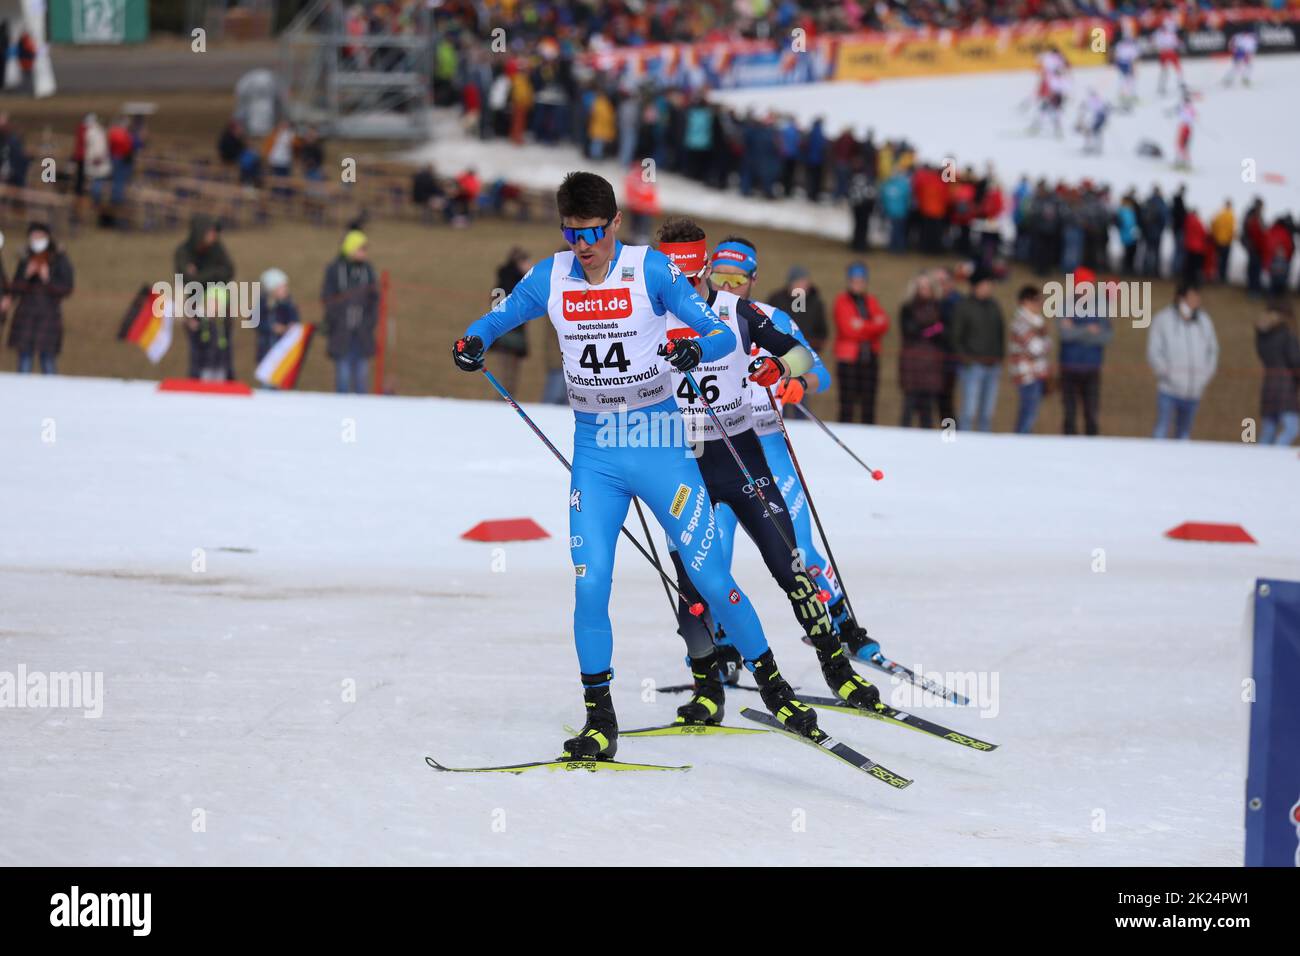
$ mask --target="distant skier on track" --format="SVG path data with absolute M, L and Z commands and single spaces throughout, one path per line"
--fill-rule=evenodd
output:
M 1179 84 L 1182 85 L 1183 77 L 1179 52 L 1181 44 L 1176 19 L 1172 16 L 1167 16 L 1162 22 L 1153 35 L 1153 46 L 1157 52 L 1160 70 L 1157 89 L 1160 95 L 1165 95 L 1167 75 L 1170 70 L 1176 73 Z
M 1241 80 L 1244 86 L 1250 86 L 1254 57 L 1258 47 L 1258 35 L 1251 29 L 1233 35 L 1228 43 L 1231 56 L 1231 66 L 1223 81 L 1224 86 L 1231 87 L 1237 79 Z
M 1182 93 L 1182 101 L 1177 111 L 1178 123 L 1176 143 L 1176 158 L 1174 164 L 1175 168 L 1183 170 L 1191 169 L 1190 148 L 1194 126 L 1196 119 L 1196 112 L 1191 91 L 1184 87 Z
M 692 699 L 678 709 L 679 720 L 690 723 L 720 723 L 725 693 L 719 669 L 729 648 L 716 649 L 709 622 L 689 613 L 688 603 L 697 600 L 684 567 L 709 549 L 729 567 L 737 521 L 745 529 L 790 602 L 799 623 L 818 655 L 825 680 L 838 697 L 855 707 L 870 708 L 879 702 L 879 690 L 854 672 L 799 546 L 785 487 L 774 477 L 763 445 L 755 433 L 751 386 L 761 389 L 770 412 L 766 389 L 811 372 L 818 360 L 811 350 L 774 322 L 770 314 L 730 289 L 749 290 L 758 262 L 753 244 L 740 236 L 723 239 L 709 260 L 704 230 L 687 217 L 675 217 L 665 222 L 658 233 L 659 246 L 683 272 L 738 339 L 735 348 L 717 359 L 699 366 L 699 395 L 682 373 L 674 373 L 675 393 L 691 434 L 700 444 L 700 469 L 717 515 L 717 534 L 710 542 L 688 526 L 686 534 L 668 542 L 684 598 L 678 604 L 679 632 L 686 642 L 695 689 Z M 668 334 L 673 340 L 694 338 L 695 329 L 670 321 Z M 803 488 L 793 487 L 799 506 L 804 509 Z M 732 450 L 743 459 L 748 475 L 741 471 Z M 710 289 L 710 271 L 720 287 Z M 751 347 L 763 352 L 751 362 Z
M 1039 55 L 1039 78 L 1037 92 L 1038 112 L 1030 126 L 1030 133 L 1036 135 L 1044 121 L 1050 121 L 1055 136 L 1059 139 L 1064 135 L 1061 119 L 1067 94 L 1072 83 L 1068 62 L 1057 47 L 1051 46 Z
M 1137 64 L 1140 57 L 1140 48 L 1132 33 L 1132 28 L 1126 25 L 1120 38 L 1113 47 L 1113 61 L 1120 77 L 1117 105 L 1122 112 L 1129 112 L 1137 102 L 1136 79 Z
M 1077 127 L 1084 137 L 1083 153 L 1094 155 L 1100 155 L 1102 151 L 1103 133 L 1108 118 L 1109 106 L 1095 89 L 1090 89 L 1082 103 Z
M 570 495 L 570 546 L 576 576 L 574 626 L 587 718 L 580 732 L 563 743 L 566 758 L 613 758 L 617 749 L 618 726 L 611 694 L 613 642 L 609 606 L 616 541 L 633 496 L 644 500 L 671 538 L 681 538 L 693 517 L 696 536 L 716 531 L 716 521 L 697 462 L 686 453 L 681 416 L 671 392 L 670 368 L 685 372 L 704 362 L 714 362 L 736 349 L 735 335 L 701 299 L 666 256 L 645 246 L 627 246 L 616 239 L 622 219 L 611 184 L 593 173 L 577 172 L 567 175 L 556 194 L 563 236 L 571 249 L 539 261 L 508 296 L 468 328 L 451 349 L 457 367 L 472 372 L 483 368 L 486 351 L 503 333 L 543 314 L 548 316 L 558 335 L 570 403 L 575 415 L 574 458 Z M 806 738 L 819 734 L 816 712 L 800 701 L 779 671 L 752 603 L 740 590 L 718 554 L 707 550 L 690 561 L 689 580 L 706 600 L 756 678 L 763 701 L 784 727 Z M 667 344 L 669 313 L 698 333 Z M 679 436 L 675 442 L 633 440 L 638 435 Z M 705 502 L 697 516 L 691 503 Z

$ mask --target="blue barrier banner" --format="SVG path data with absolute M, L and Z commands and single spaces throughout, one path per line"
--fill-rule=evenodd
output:
M 589 54 L 584 61 L 591 69 L 613 76 L 626 86 L 649 83 L 659 87 L 690 89 L 731 89 L 817 82 L 832 79 L 835 61 L 835 39 L 817 38 L 798 48 L 773 41 L 744 40 L 689 44 L 662 44 L 643 47 L 629 47 Z
M 1245 862 L 1247 866 L 1300 867 L 1300 583 L 1259 578 L 1255 588 L 1252 673 L 1256 696 L 1251 710 L 1248 778 L 1246 788 L 1246 839 Z
M 829 59 L 814 52 L 806 55 L 801 55 L 782 50 L 738 54 L 731 59 L 728 70 L 720 79 L 721 86 L 733 88 L 744 88 L 820 82 L 830 78 L 832 64 Z

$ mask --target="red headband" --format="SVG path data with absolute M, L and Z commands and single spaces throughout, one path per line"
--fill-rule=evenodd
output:
M 683 274 L 693 277 L 703 269 L 706 263 L 707 244 L 705 239 L 696 241 L 668 243 L 661 243 L 658 250 L 666 255 Z

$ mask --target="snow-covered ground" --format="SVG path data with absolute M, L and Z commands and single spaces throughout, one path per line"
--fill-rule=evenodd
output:
M 1171 77 L 1166 95 L 1157 95 L 1158 67 L 1141 63 L 1138 78 L 1139 105 L 1129 114 L 1112 113 L 1101 157 L 1083 155 L 1081 137 L 1073 131 L 1079 102 L 1091 86 L 1112 102 L 1118 95 L 1118 74 L 1109 67 L 1076 69 L 1073 93 L 1065 111 L 1066 136 L 1058 141 L 1048 132 L 1030 137 L 1028 102 L 1037 82 L 1032 72 L 1013 71 L 861 83 L 832 83 L 725 91 L 714 98 L 737 107 L 794 114 L 804 126 L 821 115 L 831 136 L 850 125 L 859 136 L 873 128 L 877 140 L 906 137 L 926 160 L 939 162 L 949 158 L 982 172 L 990 161 L 1009 189 L 1021 174 L 1076 183 L 1085 178 L 1109 183 L 1118 194 L 1135 185 L 1143 197 L 1157 181 L 1168 191 L 1185 181 L 1190 201 L 1211 217 L 1226 197 L 1232 199 L 1239 218 L 1254 195 L 1263 196 L 1269 216 L 1300 208 L 1300 124 L 1290 121 L 1300 83 L 1300 55 L 1272 55 L 1257 58 L 1253 86 L 1224 88 L 1225 59 L 1185 61 L 1186 83 L 1199 95 L 1190 172 L 1171 168 L 1175 153 L 1177 86 Z M 486 177 L 503 176 L 548 191 L 572 168 L 594 169 L 621 185 L 622 175 L 617 163 L 585 161 L 574 147 L 513 146 L 503 141 L 485 143 L 460 136 L 454 123 L 441 123 L 435 141 L 410 155 L 435 162 L 447 173 L 473 165 Z M 796 200 L 774 202 L 708 189 L 680 176 L 662 174 L 659 183 L 664 209 L 750 225 L 762 225 L 847 239 L 852 229 L 846 209 Z M 1166 153 L 1164 159 L 1143 158 L 1135 151 L 1140 140 L 1152 140 Z M 1246 177 L 1246 160 L 1252 161 L 1253 182 Z
M 453 766 L 513 762 L 550 756 L 581 709 L 571 642 L 566 475 L 504 403 L 263 393 L 250 399 L 160 394 L 148 383 L 0 376 L 0 673 L 102 672 L 102 717 L 67 709 L 0 708 L 0 864 L 547 863 L 1230 865 L 1241 861 L 1245 735 L 1243 616 L 1254 576 L 1300 577 L 1295 451 L 1213 443 L 972 435 L 841 426 L 841 434 L 887 477 L 875 484 L 811 425 L 793 423 L 793 437 L 860 611 L 888 652 L 927 671 L 978 672 L 989 695 L 969 709 L 913 703 L 923 714 L 1002 745 L 988 755 L 850 716 L 824 714 L 823 726 L 917 783 L 898 792 L 792 742 L 769 736 L 624 740 L 621 758 L 694 765 L 686 774 L 437 775 L 422 761 L 428 753 Z M 621 547 L 615 590 L 616 700 L 625 728 L 668 720 L 680 698 L 643 693 L 644 681 L 679 682 L 687 675 L 660 584 L 630 547 Z M 800 686 L 825 694 L 813 657 L 751 547 L 740 546 L 735 574 L 756 601 L 785 672 Z M 552 538 L 495 547 L 458 538 L 481 518 L 533 516 Z M 1186 519 L 1242 522 L 1258 546 L 1180 544 L 1161 534 Z M 538 423 L 567 451 L 572 431 L 567 409 L 532 407 Z

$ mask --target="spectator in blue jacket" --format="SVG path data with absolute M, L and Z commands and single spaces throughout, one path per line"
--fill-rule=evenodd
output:
M 1137 199 L 1131 189 L 1123 198 L 1116 213 L 1116 220 L 1120 239 L 1123 249 L 1123 273 L 1130 276 L 1135 273 L 1139 234 Z
M 792 116 L 786 116 L 779 130 L 778 150 L 781 161 L 781 179 L 784 195 L 788 197 L 793 195 L 802 135 Z
M 683 144 L 687 152 L 688 176 L 701 182 L 706 182 L 711 164 L 714 139 L 715 109 L 701 96 L 697 96 L 686 113 L 686 123 Z
M 1063 434 L 1076 435 L 1076 408 L 1082 406 L 1085 433 L 1090 436 L 1099 434 L 1100 379 L 1105 347 L 1113 337 L 1113 327 L 1105 312 L 1104 296 L 1094 296 L 1098 306 L 1093 310 L 1077 300 L 1065 314 L 1057 315 L 1060 346 L 1059 363 L 1064 413 Z M 1097 282 L 1092 270 L 1081 267 L 1073 273 L 1076 298 L 1084 286 Z
M 1015 235 L 1013 247 L 1013 257 L 1019 261 L 1028 261 L 1030 257 L 1030 231 L 1024 227 L 1024 220 L 1027 202 L 1032 194 L 1033 190 L 1028 178 L 1022 175 L 1011 193 L 1012 222 L 1015 229 Z
M 879 196 L 882 211 L 889 223 L 889 249 L 894 252 L 906 251 L 907 225 L 912 199 L 910 179 L 904 170 L 896 168 L 881 187 Z
M 781 160 L 777 147 L 779 136 L 773 120 L 768 119 L 760 122 L 758 139 L 759 145 L 758 155 L 759 183 L 761 192 L 765 198 L 771 199 L 775 197 L 774 187 L 781 173 Z
M 1169 208 L 1157 184 L 1141 208 L 1140 220 L 1143 245 L 1142 274 L 1152 276 L 1160 276 L 1160 259 L 1161 241 L 1169 219 Z
M 750 196 L 759 177 L 759 168 L 760 158 L 758 152 L 761 134 L 761 127 L 753 111 L 749 110 L 739 119 L 739 134 L 741 146 L 741 154 L 739 160 L 739 191 L 742 196 Z

